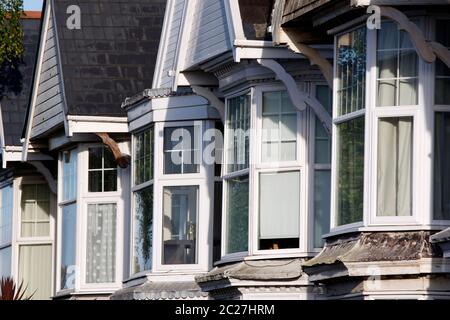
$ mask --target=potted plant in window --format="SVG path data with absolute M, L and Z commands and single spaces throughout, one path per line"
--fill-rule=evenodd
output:
M 27 287 L 23 288 L 23 280 L 21 283 L 17 288 L 15 281 L 10 277 L 5 277 L 7 278 L 1 278 L 0 283 L 0 301 L 5 300 L 31 300 L 34 294 L 34 293 L 29 296 L 25 296 L 27 289 Z

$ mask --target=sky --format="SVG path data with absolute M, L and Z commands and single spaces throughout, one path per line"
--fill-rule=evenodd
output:
M 40 11 L 42 8 L 42 0 L 24 0 L 24 10 L 36 10 Z

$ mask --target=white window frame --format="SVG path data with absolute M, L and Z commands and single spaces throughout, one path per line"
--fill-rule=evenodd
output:
M 213 205 L 214 195 L 210 192 L 214 187 L 214 164 L 210 165 L 206 164 L 203 158 L 203 152 L 205 148 L 205 144 L 202 140 L 205 130 L 215 128 L 215 120 L 199 120 L 194 121 L 158 122 L 154 123 L 155 137 L 154 151 L 155 157 L 154 168 L 153 227 L 153 247 L 152 256 L 153 268 L 150 274 L 164 274 L 183 275 L 209 271 L 212 264 L 212 232 L 210 232 L 210 225 L 212 221 Z M 162 263 L 163 240 L 163 191 L 164 187 L 181 187 L 184 186 L 198 186 L 197 221 L 196 254 L 197 264 L 182 264 L 166 265 Z M 196 132 L 199 133 L 197 142 L 200 149 L 200 156 L 199 173 L 170 174 L 164 174 L 164 129 L 168 127 L 185 127 L 188 126 L 193 126 L 198 128 Z
M 140 129 L 132 134 L 131 153 L 132 157 L 131 166 L 131 206 L 130 229 L 130 245 L 129 249 L 130 254 L 129 269 L 129 276 L 133 278 L 141 276 L 152 272 L 154 266 L 153 253 L 155 246 L 154 242 L 155 240 L 155 197 L 155 191 L 156 161 L 157 157 L 155 151 L 157 140 L 156 124 L 152 124 L 152 125 L 144 127 Z M 136 193 L 144 190 L 148 188 L 152 188 L 153 196 L 153 221 L 152 256 L 152 268 L 149 270 L 145 270 L 135 273 L 133 271 L 134 250 L 135 242 L 135 229 L 136 207 Z M 136 136 L 150 129 L 153 129 L 153 157 L 151 160 L 153 163 L 153 168 L 152 179 L 137 185 L 135 183 L 135 159 L 134 159 L 136 151 Z
M 22 213 L 21 208 L 21 201 L 22 193 L 21 186 L 26 185 L 31 185 L 40 184 L 47 185 L 47 182 L 43 178 L 36 176 L 29 177 L 20 177 L 14 180 L 13 187 L 14 185 L 13 221 L 13 239 L 12 258 L 13 264 L 12 269 L 13 279 L 18 283 L 20 283 L 19 274 L 19 270 L 20 246 L 46 245 L 50 245 L 52 251 L 51 260 L 51 266 L 52 273 L 55 268 L 55 235 L 56 217 L 55 196 L 49 189 L 50 199 L 50 211 L 49 232 L 49 236 L 43 237 L 21 237 L 21 217 Z M 52 274 L 51 279 L 51 294 L 54 294 L 55 289 L 55 280 Z
M 364 104 L 364 108 L 344 115 L 338 115 L 338 92 L 337 63 L 334 63 L 333 96 L 333 107 L 332 148 L 331 200 L 331 211 L 330 231 L 329 235 L 332 234 L 356 230 L 365 225 L 367 221 L 365 213 L 368 209 L 369 178 L 367 169 L 369 165 L 370 151 L 370 146 L 367 142 L 370 135 L 367 125 L 370 113 L 368 106 L 370 100 L 368 86 L 363 89 L 366 93 Z M 338 131 L 337 127 L 340 124 L 359 117 L 363 117 L 365 124 L 364 141 L 365 139 L 364 154 L 364 173 L 363 177 L 364 181 L 363 200 L 363 214 L 362 221 L 360 221 L 344 225 L 337 225 L 337 194 L 338 172 L 337 154 L 338 140 L 337 135 Z M 337 50 L 338 38 L 342 35 L 346 34 L 365 26 L 359 25 L 341 32 L 335 35 L 334 46 L 334 53 L 335 61 L 338 54 Z M 369 31 L 366 34 L 366 56 L 374 55 L 368 48 L 368 44 L 370 40 Z M 369 68 L 366 62 L 366 68 L 365 75 L 367 84 L 369 77 Z
M 308 198 L 308 230 L 310 230 L 308 238 L 308 250 L 318 253 L 324 248 L 322 247 L 315 247 L 315 236 L 314 225 L 315 219 L 314 192 L 315 182 L 314 178 L 317 171 L 330 171 L 330 205 L 331 203 L 331 192 L 332 162 L 332 148 L 330 148 L 330 164 L 315 164 L 315 155 L 316 147 L 315 143 L 316 123 L 316 114 L 308 107 L 308 112 L 309 130 L 307 139 L 308 143 L 307 148 L 309 155 L 308 160 L 306 165 L 308 174 L 308 191 L 309 189 Z M 327 82 L 315 82 L 311 84 L 311 95 L 317 98 L 317 86 L 328 86 Z M 331 100 L 333 100 L 333 91 L 330 87 L 331 95 Z M 331 217 L 331 211 L 329 211 L 330 219 Z M 331 144 L 333 140 L 331 139 Z
M 436 74 L 435 62 L 429 66 L 425 66 L 431 74 L 431 79 L 427 83 L 430 85 L 424 89 L 425 93 L 429 93 L 426 99 L 426 104 L 434 107 L 430 108 L 426 108 L 426 116 L 428 119 L 432 119 L 432 142 L 430 148 L 432 156 L 431 163 L 431 173 L 433 178 L 434 172 L 434 166 L 435 154 L 434 150 L 435 138 L 435 117 L 436 113 L 440 112 L 445 113 L 450 113 L 450 105 L 435 104 L 435 86 Z M 450 20 L 450 15 L 443 15 L 441 16 L 436 16 L 432 18 L 428 19 L 427 23 L 429 30 L 429 38 L 435 39 L 436 35 L 436 22 L 439 20 Z M 446 227 L 450 225 L 450 220 L 442 220 L 434 219 L 434 201 L 433 197 L 430 198 L 431 204 L 431 215 L 430 219 L 432 225 Z M 433 190 L 433 184 L 431 184 L 431 190 Z
M 425 63 L 419 56 L 418 61 L 418 105 L 391 106 L 381 107 L 377 106 L 377 80 L 378 69 L 376 61 L 377 30 L 367 30 L 366 89 L 366 108 L 354 113 L 365 111 L 365 132 L 364 189 L 363 222 L 348 225 L 336 226 L 336 192 L 337 172 L 336 155 L 337 139 L 333 139 L 332 166 L 331 231 L 327 236 L 348 232 L 371 230 L 428 230 L 441 229 L 450 225 L 450 220 L 435 220 L 434 217 L 432 192 L 433 188 L 434 156 L 434 136 L 435 112 L 450 112 L 450 105 L 434 105 L 435 85 L 435 69 L 434 64 Z M 413 143 L 412 166 L 412 216 L 403 216 L 376 217 L 377 195 L 377 181 L 378 119 L 392 117 L 413 117 L 413 130 L 412 135 Z M 440 19 L 450 19 L 450 16 L 440 17 L 419 17 L 415 19 L 423 26 L 426 38 L 433 38 L 435 33 L 435 20 Z M 333 89 L 333 123 L 333 138 L 337 134 L 336 125 L 343 120 L 352 119 L 351 114 L 340 117 L 336 115 L 337 98 L 336 89 Z M 335 40 L 335 55 L 336 53 L 337 37 L 360 27 L 360 25 L 337 34 Z M 335 64 L 334 88 L 337 88 L 336 68 Z M 420 167 L 420 172 L 416 169 Z
M 117 172 L 117 190 L 110 192 L 88 192 L 88 186 L 89 148 L 98 147 L 108 148 L 100 143 L 83 143 L 74 148 L 77 150 L 77 192 L 76 199 L 62 201 L 62 190 L 63 186 L 62 177 L 62 151 L 59 160 L 58 169 L 59 173 L 58 178 L 58 225 L 57 229 L 58 237 L 58 243 L 61 243 L 62 221 L 62 209 L 64 205 L 72 204 L 76 204 L 76 228 L 75 233 L 76 237 L 75 256 L 76 275 L 74 288 L 61 290 L 61 274 L 60 270 L 61 262 L 61 251 L 59 247 L 57 253 L 57 269 L 56 274 L 57 296 L 75 293 L 88 294 L 101 294 L 114 292 L 121 287 L 124 276 L 124 271 L 127 267 L 124 263 L 124 231 L 125 219 L 128 213 L 129 191 L 129 176 L 130 172 L 129 168 L 123 169 L 118 167 Z M 116 257 L 115 282 L 111 283 L 98 283 L 92 284 L 86 283 L 87 239 L 87 210 L 88 204 L 111 204 L 116 203 Z M 119 143 L 120 149 L 125 153 L 129 153 L 129 141 Z
M 124 256 L 123 247 L 124 236 L 123 232 L 124 228 L 125 199 L 123 199 L 123 195 L 126 190 L 127 177 L 130 171 L 126 169 L 117 168 L 117 190 L 110 192 L 89 192 L 88 189 L 89 148 L 98 147 L 108 148 L 101 144 L 84 144 L 79 146 L 79 164 L 78 168 L 82 168 L 78 175 L 80 188 L 79 193 L 81 197 L 80 202 L 77 203 L 77 217 L 80 221 L 76 223 L 81 227 L 77 230 L 78 248 L 76 249 L 80 256 L 80 262 L 78 265 L 79 275 L 77 281 L 79 284 L 79 292 L 86 291 L 108 292 L 120 288 L 123 279 L 123 265 L 122 261 Z M 87 226 L 88 204 L 112 204 L 116 204 L 116 254 L 115 259 L 116 267 L 115 282 L 109 283 L 86 283 L 87 240 Z
M 252 231 L 251 227 L 253 218 L 251 216 L 253 201 L 251 195 L 254 187 L 252 182 L 254 173 L 252 169 L 255 159 L 255 155 L 253 151 L 255 136 L 254 138 L 254 133 L 251 129 L 255 127 L 256 103 L 254 100 L 254 88 L 233 92 L 225 98 L 225 111 L 224 134 L 223 154 L 222 173 L 223 188 L 222 197 L 222 211 L 221 262 L 229 262 L 243 260 L 252 250 Z M 228 184 L 227 180 L 246 175 L 248 175 L 249 182 L 248 223 L 249 228 L 248 233 L 248 251 L 230 253 L 226 253 L 227 235 L 227 208 Z M 249 105 L 250 111 L 250 125 L 249 148 L 249 168 L 229 173 L 228 172 L 228 149 L 227 140 L 230 133 L 226 122 L 228 118 L 228 104 L 231 99 L 242 96 L 249 96 L 250 101 Z
M 60 152 L 58 159 L 58 187 L 57 200 L 58 204 L 57 209 L 57 232 L 56 240 L 59 245 L 57 249 L 56 258 L 57 263 L 56 274 L 56 295 L 63 295 L 71 293 L 77 290 L 78 287 L 77 282 L 79 275 L 78 261 L 79 261 L 78 249 L 79 245 L 77 242 L 75 245 L 75 283 L 74 288 L 66 289 L 61 289 L 61 278 L 62 242 L 62 232 L 63 208 L 71 205 L 75 205 L 76 225 L 74 226 L 76 238 L 79 228 L 78 205 L 81 199 L 80 194 L 79 179 L 80 165 L 79 152 L 78 148 L 71 148 Z M 64 185 L 63 179 L 64 177 L 63 173 L 64 153 L 67 152 L 71 152 L 75 151 L 76 161 L 76 171 L 77 185 L 75 198 L 69 199 L 63 199 Z
M 249 227 L 250 243 L 253 245 L 249 246 L 251 255 L 269 255 L 300 254 L 307 251 L 308 233 L 306 211 L 307 213 L 306 189 L 307 178 L 306 158 L 307 154 L 306 149 L 306 125 L 307 119 L 305 111 L 301 112 L 297 111 L 296 157 L 297 160 L 293 161 L 262 162 L 262 120 L 263 98 L 264 93 L 273 92 L 288 91 L 284 86 L 276 85 L 268 86 L 255 86 L 253 92 L 253 100 L 255 104 L 251 106 L 252 110 L 251 115 L 255 114 L 254 119 L 251 123 L 257 125 L 250 129 L 256 128 L 256 136 L 253 145 L 250 146 L 250 152 L 257 155 L 254 163 L 252 166 L 252 176 L 251 183 L 253 186 L 250 196 L 250 203 L 253 202 L 252 209 L 249 213 L 250 220 Z M 260 201 L 259 196 L 260 184 L 260 175 L 266 173 L 284 173 L 286 172 L 298 172 L 300 177 L 299 184 L 300 193 L 298 198 L 299 204 L 299 247 L 297 248 L 270 250 L 259 249 L 259 213 Z
M 16 193 L 16 182 L 13 180 L 8 180 L 0 184 L 0 206 L 2 206 L 3 196 L 3 189 L 8 187 L 12 187 L 12 193 L 13 199 L 11 199 L 11 206 L 12 204 L 11 213 L 11 223 L 10 227 L 11 237 L 7 243 L 0 245 L 0 250 L 6 249 L 10 248 L 10 269 L 11 273 L 10 276 L 14 276 L 14 265 L 13 261 L 14 241 L 15 236 L 14 234 L 14 230 L 15 222 L 14 224 L 15 215 Z

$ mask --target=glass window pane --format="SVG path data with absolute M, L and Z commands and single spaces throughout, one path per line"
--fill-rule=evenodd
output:
M 380 51 L 382 52 L 378 52 L 378 77 L 381 78 L 396 78 L 397 76 L 397 61 L 398 63 L 397 55 L 397 51 Z
M 116 204 L 88 204 L 87 225 L 86 276 L 86 283 L 110 283 L 115 282 L 116 263 Z
M 114 170 L 105 170 L 104 173 L 104 192 L 109 192 L 116 191 L 117 189 L 117 169 L 112 169 Z
M 277 162 L 279 158 L 279 153 L 278 149 L 279 147 L 279 143 L 277 142 L 274 143 L 270 142 L 267 143 L 263 142 L 262 147 L 261 154 L 262 152 L 262 162 Z
M 0 247 L 4 246 L 11 243 L 12 239 L 12 226 L 13 204 L 13 189 L 12 185 L 8 185 L 0 190 L 1 194 L 0 213 Z
M 281 140 L 296 140 L 297 136 L 297 115 L 296 113 L 294 114 L 286 115 L 282 115 L 280 124 L 281 128 Z
M 89 192 L 102 192 L 102 171 L 100 170 L 98 171 L 90 171 L 88 174 L 89 185 L 88 187 Z
M 22 192 L 21 201 L 21 237 L 41 237 L 50 236 L 50 191 L 47 185 L 43 184 L 21 185 Z
M 435 113 L 434 156 L 434 172 L 433 176 L 434 180 L 434 188 L 433 192 L 434 202 L 434 220 L 450 220 L 450 113 L 442 113 Z
M 226 180 L 227 193 L 226 206 L 227 210 L 226 215 L 226 252 L 227 254 L 239 252 L 244 252 L 248 250 L 248 214 L 249 192 L 249 180 L 248 176 L 243 176 L 237 178 Z
M 362 221 L 363 217 L 363 202 L 364 180 L 364 117 L 359 117 L 337 125 L 337 168 L 338 182 L 336 187 L 337 197 L 337 225 L 342 225 Z
M 280 147 L 280 154 L 279 161 L 294 161 L 296 160 L 297 150 L 297 146 L 295 141 L 293 142 L 281 142 Z
M 399 105 L 415 105 L 417 104 L 418 96 L 418 91 L 417 89 L 418 85 L 418 80 L 416 79 L 411 79 L 407 80 L 400 80 L 399 83 Z
M 365 82 L 366 60 L 366 28 L 362 27 L 344 35 L 339 36 L 337 47 L 337 68 L 336 73 L 338 80 L 337 92 L 339 98 L 337 102 L 338 110 L 338 115 L 344 115 L 364 108 L 365 98 Z
M 377 63 L 378 69 L 378 91 L 377 106 L 384 106 L 415 105 L 419 102 L 417 98 L 418 92 L 417 86 L 419 61 L 416 51 L 412 47 L 408 34 L 399 30 L 396 24 L 391 22 L 384 22 L 378 33 Z
M 174 264 L 193 264 L 197 263 L 197 245 L 196 241 L 197 237 L 198 193 L 198 186 L 184 186 L 182 187 L 165 187 L 163 191 L 163 254 L 162 258 L 163 264 L 169 265 Z
M 185 127 L 168 127 L 164 129 L 164 174 L 175 174 L 198 173 L 200 168 L 200 163 L 201 159 L 199 156 L 199 147 L 196 142 L 197 140 L 195 136 L 196 134 L 194 126 L 189 126 Z
M 135 193 L 135 208 L 134 231 L 134 243 L 133 266 L 133 273 L 137 273 L 143 271 L 152 269 L 152 257 L 153 225 L 153 186 L 151 186 Z
M 3 278 L 10 277 L 11 275 L 11 267 L 12 263 L 11 252 L 11 246 L 7 247 L 2 248 L 4 249 L 0 249 L 0 279 Z
M 279 123 L 280 119 L 279 115 L 275 115 L 273 116 L 263 116 L 262 123 L 263 132 L 262 133 L 262 137 L 263 141 L 279 141 L 280 137 L 279 128 Z
M 225 139 L 226 143 L 227 157 L 226 161 L 227 165 L 227 172 L 230 173 L 248 168 L 249 162 L 249 151 L 250 107 L 249 95 L 239 96 L 228 100 L 227 104 L 226 135 Z
M 278 115 L 280 112 L 281 103 L 281 99 L 280 92 L 265 92 L 263 96 L 263 114 L 274 114 Z
M 281 91 L 281 112 L 284 113 L 296 113 L 297 111 L 296 107 L 292 104 L 292 101 L 287 91 Z
M 400 63 L 399 70 L 399 77 L 417 77 L 418 73 L 418 58 L 417 54 L 415 50 L 401 50 L 399 59 Z
M 300 210 L 299 205 L 300 191 L 299 187 L 300 181 L 300 172 L 284 172 L 282 173 L 274 173 L 260 174 L 259 211 L 259 249 L 274 249 L 299 248 L 300 224 L 299 226 Z
M 93 148 L 89 148 L 89 169 L 101 169 L 102 167 L 102 161 L 103 151 L 103 147 L 97 147 Z
M 280 91 L 276 92 L 267 92 L 263 93 L 263 103 L 278 104 L 277 109 L 273 106 L 265 107 L 263 104 L 262 127 L 261 137 L 262 141 L 262 161 L 265 162 L 291 161 L 296 159 L 297 120 L 297 113 L 291 102 L 289 97 L 285 91 Z M 264 112 L 264 110 L 270 110 L 270 113 Z
M 76 198 L 77 188 L 77 150 L 67 151 L 63 152 L 62 159 L 63 159 L 62 163 L 63 167 L 63 176 L 62 180 L 63 186 L 63 200 L 70 200 Z
M 110 149 L 105 147 L 103 149 L 104 163 L 103 168 L 116 168 L 117 166 L 113 155 Z
M 75 287 L 76 265 L 76 224 L 77 220 L 76 215 L 76 204 L 72 204 L 63 207 L 62 211 L 61 254 L 61 289 L 72 289 Z
M 440 105 L 450 105 L 450 70 L 440 59 L 436 59 L 435 66 L 435 104 Z M 441 20 L 437 20 L 435 28 L 436 30 L 436 41 L 441 44 L 445 47 L 450 48 L 450 20 L 446 19 Z
M 377 45 L 379 49 L 396 49 L 398 46 L 398 35 L 399 37 L 398 27 L 396 23 L 394 22 L 382 22 L 381 27 L 382 32 L 378 32 L 378 45 Z
M 323 235 L 329 232 L 330 228 L 330 205 L 331 183 L 331 170 L 316 170 L 314 173 L 314 247 L 319 248 L 324 245 L 324 241 L 322 238 Z
M 449 91 L 450 85 L 450 76 L 447 78 L 436 78 L 435 85 L 435 104 L 440 105 L 450 105 L 450 89 Z
M 45 300 L 50 299 L 52 292 L 52 245 L 24 245 L 19 247 L 19 266 L 18 283 L 24 283 L 25 297 L 32 296 L 32 300 Z
M 378 125 L 378 155 L 377 178 L 377 188 L 378 192 L 377 197 L 377 216 L 412 216 L 412 211 L 411 187 L 412 183 L 411 173 L 412 167 L 412 128 L 413 126 L 411 117 L 380 118 Z
M 395 106 L 396 104 L 396 80 L 385 80 L 381 81 L 378 81 L 378 100 L 377 105 L 380 106 Z

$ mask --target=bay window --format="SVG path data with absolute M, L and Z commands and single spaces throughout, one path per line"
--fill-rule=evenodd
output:
M 224 208 L 223 231 L 222 233 L 224 238 L 222 250 L 222 255 L 245 252 L 248 251 L 249 191 L 249 179 L 250 115 L 251 111 L 250 104 L 250 95 L 246 94 L 227 99 L 226 111 L 225 134 L 225 173 L 223 177 L 224 185 Z
M 0 189 L 0 279 L 3 277 L 7 277 L 11 276 L 11 271 L 12 259 L 11 255 L 12 241 L 12 228 L 13 206 L 13 188 L 12 184 L 8 184 Z
M 128 170 L 118 168 L 113 155 L 109 148 L 99 144 L 81 144 L 75 148 L 61 152 L 59 170 L 59 224 L 58 229 L 60 245 L 58 253 L 58 291 L 65 295 L 66 291 L 75 292 L 89 292 L 93 290 L 110 292 L 120 285 L 122 271 L 122 247 L 121 240 L 123 236 L 122 228 L 125 208 L 124 203 L 128 199 L 125 195 Z M 125 148 L 127 143 L 120 143 L 118 147 Z
M 133 192 L 134 198 L 133 242 L 132 255 L 132 275 L 143 271 L 152 269 L 153 239 L 153 208 L 154 160 L 154 125 L 133 135 L 134 146 L 133 144 L 134 167 Z
M 449 224 L 450 216 L 450 190 L 448 181 L 450 177 L 450 155 L 447 151 L 450 142 L 450 103 L 446 97 L 448 69 L 438 57 L 434 66 L 425 62 L 419 57 L 408 33 L 399 29 L 397 22 L 383 21 L 379 30 L 369 30 L 364 26 L 336 37 L 335 95 L 334 130 L 335 135 L 333 152 L 336 170 L 333 181 L 333 227 L 341 227 L 336 230 L 355 227 L 380 227 L 395 230 L 404 225 L 437 229 Z M 450 48 L 448 26 L 450 20 L 428 20 L 436 22 L 434 26 L 421 17 L 413 17 L 413 22 L 427 34 L 435 36 L 435 40 Z M 345 91 L 351 81 L 361 87 L 365 99 L 353 96 L 361 90 Z M 355 74 L 354 70 L 360 70 L 361 75 Z

